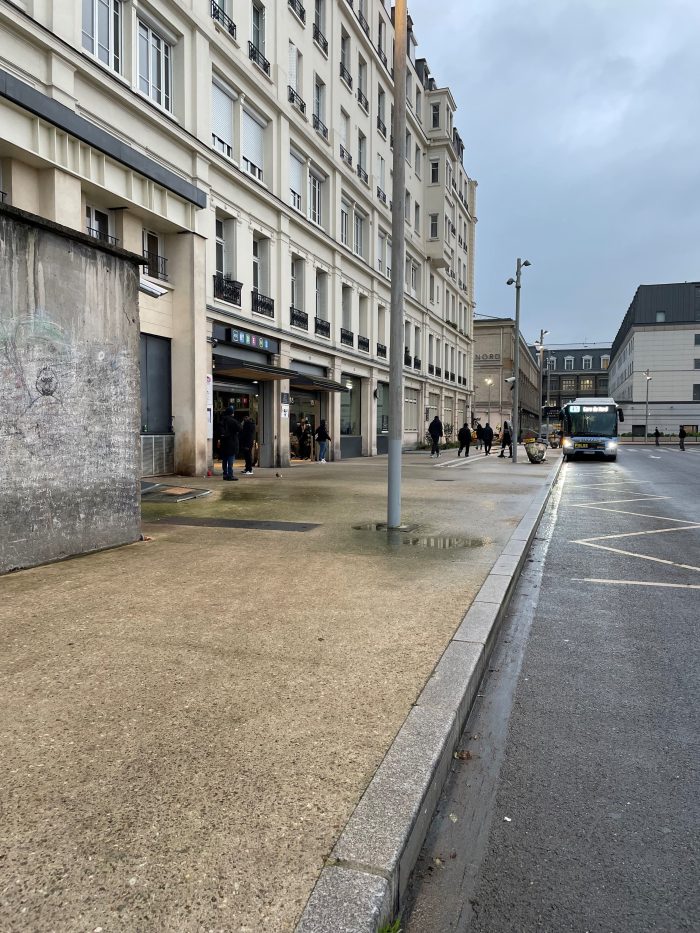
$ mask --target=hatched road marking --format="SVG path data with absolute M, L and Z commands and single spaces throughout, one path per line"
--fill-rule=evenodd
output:
M 700 589 L 700 584 L 685 584 L 661 582 L 650 581 L 616 580 L 596 578 L 570 578 L 576 582 L 588 582 L 600 584 L 640 586 L 691 589 Z

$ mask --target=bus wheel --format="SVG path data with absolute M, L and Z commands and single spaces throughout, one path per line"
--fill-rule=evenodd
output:
M 608 455 L 606 459 L 611 462 L 615 462 L 617 459 L 617 454 L 612 454 L 614 455 Z

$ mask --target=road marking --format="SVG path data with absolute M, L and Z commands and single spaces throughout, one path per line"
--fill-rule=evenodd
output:
M 666 559 L 658 558 L 607 546 L 593 543 L 583 539 L 572 542 L 574 543 L 593 548 L 608 551 L 626 556 L 630 556 L 682 569 L 700 572 L 700 567 L 682 564 Z
M 606 488 L 610 488 L 614 486 L 618 486 L 630 484 L 649 484 L 654 481 L 627 480 L 618 481 L 605 483 L 587 484 L 581 484 L 571 485 L 568 487 L 572 489 L 589 488 L 598 488 L 602 487 Z
M 696 529 L 700 529 L 700 523 L 689 524 L 684 526 L 634 532 L 602 535 L 580 540 L 587 542 L 611 539 L 646 535 L 650 535 Z M 581 541 L 576 541 L 573 543 L 581 543 Z
M 571 578 L 574 582 L 588 582 L 601 584 L 614 585 L 645 586 L 653 587 L 654 586 L 670 588 L 677 588 L 700 589 L 700 584 L 684 584 L 648 581 L 620 580 L 615 580 L 596 578 Z
M 654 515 L 646 513 L 639 513 L 627 510 L 611 509 L 607 509 L 600 506 L 579 506 L 588 508 L 592 510 L 607 511 L 607 512 L 642 517 L 653 519 L 660 521 L 671 521 L 671 522 L 683 524 L 687 523 L 687 519 L 676 519 L 658 515 Z
M 674 498 L 670 496 L 656 496 L 649 494 L 644 494 L 641 496 L 626 499 L 608 500 L 596 500 L 592 502 L 580 502 L 568 503 L 571 507 L 588 508 L 593 508 L 602 505 L 616 504 L 641 501 L 643 502 L 657 500 Z M 617 510 L 608 510 L 611 511 L 619 511 Z

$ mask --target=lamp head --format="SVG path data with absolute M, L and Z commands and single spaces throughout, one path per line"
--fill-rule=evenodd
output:
M 506 284 L 509 285 L 513 285 L 515 281 L 512 277 L 508 279 Z
M 522 266 L 525 267 L 531 266 L 531 262 L 527 259 L 523 261 Z

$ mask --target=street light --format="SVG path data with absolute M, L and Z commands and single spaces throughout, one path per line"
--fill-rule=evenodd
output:
M 491 387 L 493 384 L 493 379 L 487 377 L 484 381 L 488 388 L 488 412 L 487 421 L 490 425 L 491 413 Z
M 644 373 L 646 381 L 646 399 L 645 422 L 645 444 L 649 436 L 649 384 L 653 377 L 651 376 L 648 367 Z
M 513 455 L 512 460 L 513 464 L 517 464 L 518 440 L 520 428 L 519 405 L 520 348 L 519 338 L 520 334 L 520 305 L 521 271 L 523 267 L 527 267 L 531 265 L 530 261 L 517 258 L 515 279 L 510 278 L 506 281 L 508 285 L 515 285 L 516 292 L 515 313 L 514 383 L 512 428 L 513 446 Z
M 544 337 L 550 332 L 547 330 L 541 329 L 539 341 L 535 341 L 535 348 L 539 351 L 540 357 L 540 383 L 539 390 L 541 401 L 544 390 L 544 371 L 543 367 L 544 363 Z M 539 434 L 542 435 L 543 429 L 543 406 L 541 403 L 540 408 L 540 413 Z M 547 405 L 548 403 L 548 390 L 547 392 Z M 547 428 L 547 435 L 549 434 L 549 430 Z

